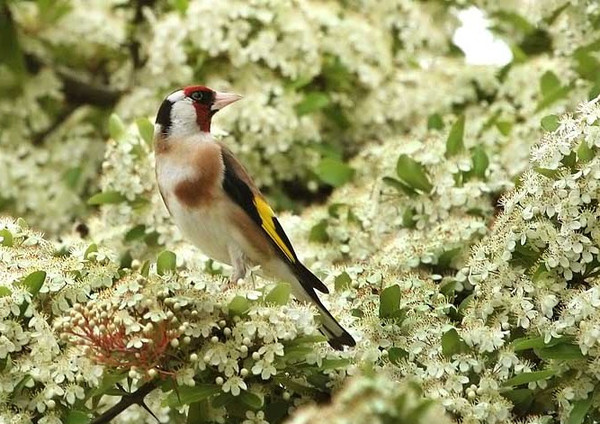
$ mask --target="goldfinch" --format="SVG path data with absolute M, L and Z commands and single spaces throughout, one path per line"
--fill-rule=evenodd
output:
M 320 301 L 315 290 L 328 294 L 328 288 L 308 269 L 299 260 L 290 241 L 271 208 L 243 166 L 226 146 L 214 139 L 210 133 L 211 121 L 214 114 L 228 105 L 241 99 L 239 95 L 214 91 L 204 86 L 191 86 L 173 92 L 164 99 L 157 113 L 154 137 L 157 181 L 161 196 L 174 221 L 184 235 L 210 258 L 234 267 L 230 281 L 235 282 L 244 277 L 249 268 L 259 265 L 262 275 L 291 283 L 294 296 L 301 301 L 314 303 L 322 316 L 321 332 L 328 337 L 329 344 L 336 349 L 355 345 L 354 339 L 335 319 Z

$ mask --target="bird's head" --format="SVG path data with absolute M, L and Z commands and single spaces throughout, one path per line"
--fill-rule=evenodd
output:
M 242 96 L 236 94 L 219 92 L 204 86 L 197 85 L 187 87 L 173 92 L 165 98 L 160 107 L 156 117 L 157 133 L 163 136 L 186 136 L 196 134 L 200 132 L 210 133 L 211 117 L 217 112 L 226 106 L 242 98 Z

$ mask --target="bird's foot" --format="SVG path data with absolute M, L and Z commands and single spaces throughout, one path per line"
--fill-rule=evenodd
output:
M 245 279 L 247 272 L 247 268 L 242 268 L 244 269 L 234 269 L 234 270 L 232 274 L 229 278 L 225 288 L 228 289 L 233 289 L 244 284 L 245 283 Z

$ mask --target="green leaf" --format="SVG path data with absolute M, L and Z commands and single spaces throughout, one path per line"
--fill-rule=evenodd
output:
M 324 342 L 328 340 L 326 336 L 319 334 L 320 335 L 302 336 L 298 337 L 292 341 L 288 342 L 287 346 L 298 346 L 304 344 L 308 344 L 319 343 Z M 286 350 L 286 356 L 287 354 L 287 348 Z
M 120 141 L 125 134 L 126 130 L 124 125 L 122 121 L 119 116 L 114 113 L 110 115 L 108 124 L 110 137 L 116 141 Z
M 194 386 L 178 386 L 177 391 L 173 390 L 163 402 L 163 406 L 173 407 L 177 407 L 201 401 L 221 392 L 221 387 L 214 384 L 197 384 Z
M 266 303 L 278 305 L 282 306 L 288 303 L 291 291 L 291 285 L 288 283 L 279 283 L 266 295 L 265 300 Z
M 108 191 L 104 192 L 98 193 L 89 198 L 87 202 L 88 205 L 117 204 L 121 203 L 127 200 L 121 193 L 114 191 Z
M 412 196 L 416 194 L 415 190 L 410 187 L 406 184 L 394 178 L 385 176 L 387 177 L 382 177 L 382 181 L 386 184 L 396 189 L 397 191 L 402 192 L 410 196 Z
M 11 18 L 10 11 L 5 3 L 3 1 L 0 6 L 0 40 L 3 40 L 0 44 L 0 64 L 5 64 L 10 71 L 20 80 L 25 74 L 25 65 L 23 53 L 19 41 L 16 26 Z
M 98 251 L 98 247 L 96 243 L 91 243 L 86 249 L 83 256 L 84 256 L 84 259 L 88 259 L 90 254 L 93 253 L 97 253 Z
M 553 93 L 553 94 L 543 98 L 537 106 L 535 111 L 536 113 L 540 111 L 549 106 L 558 100 L 564 97 L 568 94 L 571 89 L 571 86 L 565 86 L 558 90 Z
M 600 95 L 600 82 L 598 82 L 594 84 L 588 93 L 588 100 L 590 101 L 594 99 L 598 96 Z
M 446 269 L 450 268 L 452 264 L 456 257 L 461 253 L 462 249 L 461 247 L 451 248 L 448 245 L 447 247 L 445 247 L 449 250 L 444 250 L 439 256 L 437 265 L 439 268 Z
M 290 90 L 293 91 L 297 91 L 301 89 L 311 83 L 314 78 L 313 76 L 304 75 L 300 75 L 302 76 L 299 76 L 294 80 L 286 82 L 285 87 Z
M 567 155 L 562 158 L 561 163 L 567 167 L 573 169 L 571 170 L 575 170 L 576 163 L 577 159 L 577 155 L 576 152 L 572 151 Z
M 344 270 L 340 275 L 336 276 L 334 283 L 335 290 L 338 291 L 342 291 L 347 289 L 350 288 L 352 280 L 348 273 L 347 274 Z
M 204 400 L 203 401 L 195 402 L 190 404 L 186 424 L 192 424 L 205 423 L 210 422 L 210 414 L 208 401 Z
M 567 95 L 571 88 L 570 86 L 562 86 L 557 76 L 552 71 L 548 71 L 540 78 L 540 89 L 542 94 L 542 98 L 536 109 L 536 113 L 563 97 Z
M 287 363 L 304 362 L 306 358 L 306 356 L 310 354 L 313 350 L 311 346 L 302 345 L 304 346 L 297 346 L 288 348 L 285 352 L 284 359 L 276 359 L 276 362 L 279 361 Z M 277 363 L 275 366 L 278 367 Z
M 61 17 L 65 15 L 71 10 L 72 10 L 72 6 L 68 0 L 36 0 L 37 5 L 38 9 L 38 16 L 40 17 L 41 21 L 47 24 L 53 24 L 57 22 Z
M 283 400 L 279 400 L 277 401 L 272 401 L 267 403 L 265 407 L 265 417 L 268 422 L 273 424 L 278 423 L 282 423 L 289 414 L 288 411 L 291 404 Z
M 489 165 L 489 159 L 485 151 L 482 147 L 478 146 L 474 148 L 471 158 L 473 166 L 472 171 L 475 176 L 481 179 L 485 179 L 485 173 Z
M 442 130 L 444 126 L 444 123 L 442 118 L 438 113 L 434 113 L 428 117 L 427 126 L 428 130 Z
M 576 61 L 576 70 L 581 77 L 593 82 L 597 82 L 599 77 L 598 74 L 598 69 L 600 69 L 600 62 L 588 53 L 580 51 L 576 51 L 573 56 Z
M 573 344 L 567 343 L 552 346 L 533 350 L 539 358 L 546 360 L 552 359 L 565 360 L 577 360 L 584 359 L 585 357 L 578 346 Z
M 189 4 L 189 0 L 172 0 L 174 8 L 182 15 L 185 15 L 187 11 Z
M 453 298 L 455 294 L 457 286 L 458 286 L 458 282 L 454 280 L 451 280 L 446 282 L 442 282 L 439 287 L 439 292 L 445 296 L 451 298 Z
M 29 381 L 33 379 L 31 375 L 27 374 L 17 383 L 12 392 L 14 397 L 14 395 L 16 395 L 21 394 L 23 389 L 24 389 Z M 10 357 L 8 356 L 7 356 L 6 360 L 10 361 Z M 10 370 L 10 368 L 6 370 Z
M 4 286 L 0 286 L 0 298 L 4 297 L 9 296 L 13 293 L 12 292 L 8 287 Z
M 413 209 L 413 208 L 408 207 L 403 211 L 402 216 L 402 226 L 406 228 L 413 228 L 416 226 L 416 222 L 414 218 L 415 213 Z
M 512 122 L 506 121 L 496 121 L 495 125 L 502 135 L 507 136 L 510 134 L 513 125 Z
M 587 141 L 583 140 L 580 145 L 577 151 L 577 155 L 578 161 L 582 163 L 586 163 L 593 159 L 595 155 L 594 150 L 588 146 Z
M 92 418 L 91 414 L 84 411 L 78 410 L 70 410 L 65 420 L 65 424 L 86 424 L 91 422 Z
M 552 114 L 546 116 L 542 118 L 541 123 L 542 128 L 547 131 L 552 132 L 556 130 L 559 126 L 558 117 L 557 115 Z
M 211 403 L 214 409 L 215 408 L 219 408 L 224 407 L 231 403 L 232 402 L 237 400 L 237 397 L 235 397 L 229 393 L 221 393 L 213 399 Z
M 3 229 L 1 230 L 0 231 L 0 245 L 7 247 L 12 247 L 13 245 L 13 237 L 11 232 L 7 229 Z
M 579 400 L 574 402 L 573 406 L 566 424 L 582 424 L 584 421 L 587 415 L 593 400 L 593 394 L 589 394 L 586 399 Z
M 158 255 L 157 260 L 157 273 L 160 275 L 164 275 L 168 272 L 175 272 L 176 268 L 176 255 L 172 251 L 164 250 Z
M 150 262 L 151 261 L 147 260 L 143 262 L 139 272 L 141 275 L 147 278 L 149 275 L 150 266 Z
M 453 156 L 459 153 L 464 150 L 464 141 L 463 143 L 464 134 L 465 118 L 462 114 L 458 119 L 453 125 L 449 133 L 446 143 L 446 148 L 445 157 L 448 158 Z
M 402 181 L 410 187 L 427 193 L 431 191 L 433 187 L 428 178 L 423 166 L 418 162 L 403 153 L 399 158 L 397 164 L 397 175 Z
M 556 179 L 559 174 L 559 170 L 555 169 L 550 169 L 539 167 L 534 167 L 534 171 L 548 178 L 552 179 Z
M 102 380 L 99 386 L 91 390 L 86 396 L 86 400 L 90 398 L 97 397 L 98 402 L 101 397 L 110 391 L 115 388 L 116 384 L 122 382 L 127 376 L 126 372 L 118 371 L 108 371 L 103 375 Z
M 29 274 L 21 283 L 25 287 L 26 287 L 31 294 L 33 296 L 37 295 L 41 288 L 45 280 L 46 276 L 46 271 L 36 271 Z
M 257 410 L 263 407 L 264 401 L 262 397 L 258 395 L 248 391 L 241 391 L 239 397 L 242 403 L 254 410 Z
M 464 315 L 464 313 L 466 309 L 472 301 L 474 299 L 474 295 L 472 294 L 470 294 L 462 300 L 462 301 L 459 305 L 457 311 L 459 314 Z
M 512 341 L 511 346 L 514 351 L 519 351 L 531 349 L 537 349 L 545 347 L 544 341 L 543 337 L 525 337 L 516 339 Z
M 513 389 L 500 394 L 512 402 L 514 406 L 520 410 L 527 411 L 533 400 L 533 391 L 529 389 Z
M 327 370 L 343 368 L 347 368 L 350 364 L 350 359 L 344 358 L 338 358 L 334 359 L 324 359 L 322 360 L 322 364 L 319 368 L 323 370 Z
M 407 358 L 409 356 L 408 352 L 401 348 L 393 347 L 388 350 L 388 357 L 391 362 L 395 364 L 396 364 L 401 360 Z
M 82 172 L 82 168 L 78 166 L 68 169 L 63 175 L 63 179 L 65 183 L 70 189 L 74 189 L 77 187 L 77 183 L 79 182 Z
M 311 229 L 309 235 L 309 241 L 317 243 L 327 243 L 329 240 L 329 236 L 327 232 L 328 221 L 326 219 L 322 219 L 319 223 L 315 224 Z
M 550 369 L 544 370 L 531 372 L 527 372 L 519 374 L 503 382 L 503 386 L 516 386 L 524 384 L 531 382 L 549 378 L 555 375 L 557 371 Z
M 145 118 L 140 118 L 135 121 L 140 135 L 145 142 L 150 146 L 151 146 L 153 142 L 154 132 L 154 126 L 149 119 Z
M 336 159 L 327 157 L 322 159 L 317 167 L 316 172 L 317 176 L 324 182 L 335 187 L 339 187 L 353 179 L 354 171 L 351 167 Z
M 245 297 L 241 296 L 235 296 L 229 304 L 228 307 L 230 317 L 231 316 L 242 316 L 249 310 L 250 306 L 250 302 Z
M 381 292 L 380 296 L 379 317 L 382 318 L 389 318 L 393 316 L 395 312 L 399 310 L 400 299 L 401 295 L 401 290 L 399 284 L 395 284 L 386 288 Z
M 542 76 L 540 80 L 540 87 L 543 97 L 547 97 L 555 92 L 561 88 L 561 84 L 558 78 L 552 71 L 548 70 Z
M 324 93 L 320 92 L 308 92 L 302 101 L 296 105 L 295 109 L 297 114 L 300 116 L 312 113 L 320 110 L 326 107 L 330 104 L 330 99 L 328 95 Z
M 450 358 L 455 354 L 459 354 L 469 349 L 465 342 L 461 339 L 454 327 L 442 335 L 441 344 L 442 342 L 442 352 L 445 357 Z
M 131 241 L 136 240 L 142 238 L 146 235 L 146 226 L 143 224 L 139 224 L 128 231 L 125 235 L 125 241 Z
M 508 24 L 516 30 L 525 34 L 529 34 L 535 31 L 535 26 L 526 19 L 520 15 L 516 13 L 501 9 L 497 11 L 492 13 L 491 16 L 504 22 Z

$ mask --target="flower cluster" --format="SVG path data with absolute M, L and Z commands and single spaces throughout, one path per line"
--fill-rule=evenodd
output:
M 88 215 L 84 200 L 96 191 L 96 178 L 102 153 L 104 107 L 115 105 L 117 114 L 127 121 L 156 114 L 157 106 L 169 91 L 196 81 L 220 89 L 233 89 L 245 96 L 244 104 L 216 117 L 216 127 L 224 128 L 224 140 L 248 167 L 261 187 L 279 189 L 284 182 L 296 180 L 314 192 L 322 182 L 312 170 L 328 155 L 345 157 L 360 146 L 388 131 L 389 123 L 408 122 L 426 108 L 449 109 L 455 101 L 473 100 L 476 94 L 471 82 L 491 77 L 492 70 L 467 72 L 456 59 L 441 59 L 435 67 L 429 63 L 414 69 L 415 55 L 445 54 L 449 49 L 448 39 L 456 23 L 446 5 L 424 5 L 410 1 L 383 2 L 375 7 L 361 3 L 342 6 L 331 3 L 320 5 L 310 1 L 242 1 L 216 6 L 210 1 L 175 3 L 145 7 L 114 1 L 61 0 L 55 9 L 39 2 L 10 3 L 10 26 L 19 35 L 19 48 L 31 58 L 19 70 L 0 69 L 3 81 L 25 81 L 14 96 L 4 96 L 0 104 L 5 130 L 2 137 L 4 170 L 11 170 L 2 180 L 0 206 L 12 214 L 30 217 L 30 221 L 55 234 Z M 455 96 L 440 104 L 435 84 L 420 84 L 423 70 L 441 80 L 461 78 L 454 86 Z M 429 27 L 425 39 L 416 30 Z M 130 55 L 123 55 L 124 45 L 130 46 Z M 82 99 L 93 107 L 81 107 Z
M 448 424 L 452 422 L 440 407 L 423 398 L 418 386 L 409 384 L 399 384 L 382 376 L 361 375 L 351 379 L 346 385 L 334 398 L 331 404 L 325 407 L 308 406 L 300 409 L 288 423 L 293 424 L 307 424 L 319 421 L 337 424 L 353 422 L 366 422 L 375 424 L 389 422 L 400 422 L 425 423 L 434 421 L 441 424 Z M 258 422 L 249 420 L 248 424 Z
M 213 404 L 212 414 L 215 419 L 236 422 L 240 401 L 244 408 L 240 422 L 248 415 L 271 414 L 272 405 L 290 410 L 339 382 L 346 374 L 347 359 L 324 346 L 325 337 L 319 333 L 314 309 L 304 304 L 288 304 L 291 289 L 287 284 L 267 286 L 262 283 L 251 288 L 248 284 L 223 289 L 223 279 L 203 273 L 199 268 L 176 269 L 174 254 L 164 251 L 153 266 L 144 265 L 137 271 L 118 268 L 113 256 L 93 245 L 86 247 L 75 241 L 65 241 L 62 247 L 52 244 L 27 228 L 25 222 L 2 219 L 0 227 L 0 256 L 3 284 L 0 294 L 0 357 L 2 364 L 0 417 L 20 416 L 46 423 L 57 423 L 70 417 L 74 408 L 78 414 L 88 415 L 109 406 L 117 384 L 127 378 L 133 380 L 133 387 L 155 380 L 161 382 L 162 394 L 150 398 L 161 416 L 173 417 L 188 404 L 184 400 L 201 387 Z M 98 409 L 84 403 L 92 392 Z M 342 313 L 335 305 L 331 310 Z
M 156 2 L 60 0 L 8 3 L 3 26 L 14 48 L 0 68 L 0 87 L 8 93 L 0 99 L 0 210 L 23 216 L 51 235 L 46 239 L 19 220 L 0 218 L 0 422 L 54 424 L 91 419 L 143 387 L 155 390 L 114 419 L 118 423 L 154 422 L 144 405 L 162 422 L 194 421 L 199 415 L 211 422 L 240 424 L 353 420 L 425 422 L 432 419 L 470 423 L 529 423 L 598 421 L 597 381 L 600 377 L 600 192 L 600 101 L 575 104 L 598 94 L 598 5 L 587 1 L 507 2 L 423 2 L 404 0 L 337 2 L 250 0 L 216 4 L 208 0 Z M 282 213 L 280 219 L 301 259 L 332 290 L 322 301 L 357 341 L 356 348 L 334 353 L 325 343 L 314 308 L 291 301 L 289 284 L 255 278 L 240 285 L 226 285 L 222 269 L 183 240 L 164 207 L 155 184 L 151 118 L 166 92 L 194 82 L 244 94 L 245 100 L 215 116 L 214 133 L 237 154 L 266 194 L 288 206 L 298 192 L 322 198 L 325 183 L 336 187 L 323 205 L 312 205 L 299 214 Z M 511 44 L 515 60 L 502 69 L 466 66 L 449 43 L 456 24 L 454 8 L 475 3 L 489 12 L 493 30 Z M 80 239 L 66 233 L 81 220 Z
M 111 285 L 116 275 L 117 266 L 109 261 L 106 253 L 95 248 L 86 249 L 78 244 L 71 253 L 43 239 L 41 235 L 29 229 L 23 220 L 15 221 L 4 218 L 0 220 L 0 278 L 2 282 L 0 298 L 0 359 L 2 368 L 0 390 L 0 419 L 11 421 L 15 416 L 25 423 L 36 417 L 40 423 L 58 423 L 63 412 L 81 402 L 88 388 L 98 386 L 102 378 L 102 368 L 88 357 L 74 356 L 60 342 L 51 325 L 53 319 L 68 313 L 73 303 L 84 301 L 94 291 Z
M 53 232 L 72 226 L 76 222 L 86 216 L 85 195 L 90 185 L 95 187 L 96 169 L 100 163 L 102 144 L 98 139 L 98 131 L 88 122 L 92 115 L 89 109 L 79 108 L 72 112 L 58 128 L 51 128 L 55 117 L 47 105 L 59 104 L 62 100 L 61 85 L 53 71 L 44 68 L 22 86 L 23 94 L 16 98 L 8 97 L 0 102 L 0 123 L 3 128 L 0 140 L 0 208 L 16 216 L 25 216 L 46 230 Z M 42 142 L 40 134 L 49 133 Z

